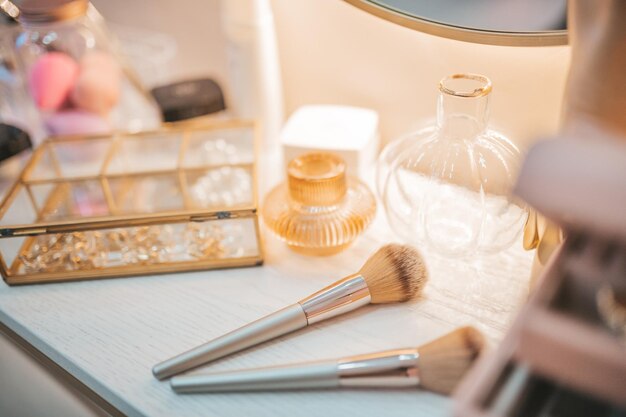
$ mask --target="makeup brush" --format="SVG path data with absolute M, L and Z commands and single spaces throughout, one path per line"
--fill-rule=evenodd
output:
M 326 361 L 264 368 L 207 374 L 178 376 L 171 379 L 171 387 L 178 393 L 222 392 L 245 391 L 265 391 L 351 387 L 352 388 L 410 388 L 419 387 L 446 395 L 450 394 L 477 357 L 483 346 L 483 336 L 473 327 L 464 327 L 454 331 L 421 347 L 386 351 Z
M 403 302 L 416 297 L 420 294 L 427 280 L 427 272 L 420 253 L 413 247 L 395 244 L 389 244 L 381 248 L 368 259 L 358 273 L 348 276 L 292 305 L 154 366 L 152 371 L 156 378 L 163 379 L 199 366 L 217 359 L 332 317 L 348 312 L 370 303 L 377 304 Z

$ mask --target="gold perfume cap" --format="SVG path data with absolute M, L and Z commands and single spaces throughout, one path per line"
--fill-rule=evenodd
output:
M 301 204 L 322 206 L 336 204 L 345 196 L 347 188 L 345 175 L 346 165 L 342 158 L 334 154 L 328 153 L 308 153 L 292 160 L 287 167 L 289 192 L 292 199 Z

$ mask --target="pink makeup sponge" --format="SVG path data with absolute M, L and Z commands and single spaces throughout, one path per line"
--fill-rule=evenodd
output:
M 28 79 L 30 93 L 38 107 L 43 110 L 56 110 L 65 102 L 77 78 L 79 70 L 78 65 L 69 55 L 59 52 L 49 52 L 39 57 L 31 68 Z
M 120 68 L 112 57 L 108 54 L 101 52 L 90 52 L 83 57 L 80 62 L 80 72 L 73 89 L 71 93 L 71 98 L 74 105 L 79 108 L 106 116 L 119 100 L 120 94 L 121 75 Z

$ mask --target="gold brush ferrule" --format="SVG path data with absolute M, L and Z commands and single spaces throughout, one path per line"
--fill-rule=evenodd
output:
M 407 348 L 343 358 L 338 361 L 337 366 L 340 387 L 387 387 L 391 388 L 418 387 L 420 383 L 418 366 L 419 354 L 416 348 Z
M 308 325 L 322 321 L 353 310 L 362 306 L 369 304 L 371 300 L 371 295 L 365 279 L 360 274 L 353 274 L 315 293 L 298 302 L 305 313 Z

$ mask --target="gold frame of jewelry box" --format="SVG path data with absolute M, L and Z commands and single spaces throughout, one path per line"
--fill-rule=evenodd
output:
M 2 219 L 23 187 L 37 216 L 36 223 L 0 226 L 0 239 L 26 237 L 10 267 L 5 261 L 3 252 L 0 248 L 0 273 L 7 284 L 12 285 L 160 274 L 235 267 L 256 266 L 262 264 L 264 251 L 260 231 L 257 209 L 258 205 L 257 169 L 259 126 L 252 121 L 244 120 L 214 120 L 201 125 L 166 126 L 158 130 L 138 133 L 116 132 L 110 135 L 86 136 L 79 135 L 49 138 L 37 148 L 17 179 L 0 204 L 0 219 Z M 17 275 L 21 255 L 27 253 L 35 237 L 45 234 L 57 234 L 129 227 L 230 220 L 253 218 L 258 255 L 230 258 L 167 262 L 154 264 L 144 263 L 79 270 L 37 272 Z M 185 207 L 191 206 L 184 174 L 195 171 L 199 172 L 227 166 L 248 168 L 252 175 L 252 204 L 214 209 L 186 209 L 144 214 L 114 215 L 55 221 L 40 221 L 46 210 L 59 196 L 59 186 L 49 193 L 44 204 L 38 204 L 30 187 L 39 184 L 64 184 L 83 181 L 99 181 L 109 213 L 116 213 L 116 207 L 108 182 L 112 178 L 126 178 L 167 174 L 176 175 Z M 50 145 L 98 138 L 111 140 L 111 144 L 102 162 L 102 166 L 98 174 L 45 179 L 28 179 Z M 176 167 L 170 169 L 124 173 L 105 173 L 123 138 L 138 138 L 162 133 L 180 133 L 182 137 Z M 189 143 L 190 134 L 196 132 L 225 130 L 250 127 L 253 135 L 253 161 L 249 163 L 223 164 L 208 164 L 184 168 L 181 163 Z M 61 171 L 57 161 L 51 158 L 59 177 Z

